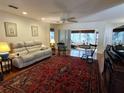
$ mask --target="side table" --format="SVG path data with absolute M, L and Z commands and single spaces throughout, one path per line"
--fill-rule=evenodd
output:
M 4 73 L 9 72 L 12 70 L 12 59 L 8 58 L 6 59 L 2 59 L 0 62 L 2 74 L 3 73 L 6 72 Z
M 0 72 L 0 81 L 3 81 L 3 74 L 4 73 Z
M 0 81 L 3 81 L 3 71 L 1 58 L 0 56 L 0 64 L 1 68 L 0 77 Z
M 51 47 L 52 51 L 52 55 L 55 55 L 56 51 L 55 47 Z

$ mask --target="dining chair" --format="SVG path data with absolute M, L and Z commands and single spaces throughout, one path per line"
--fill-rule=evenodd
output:
M 81 58 L 84 59 L 86 59 L 86 62 L 92 63 L 94 59 L 93 58 L 94 54 L 96 50 L 97 45 L 90 44 L 88 48 L 85 48 L 84 53 Z

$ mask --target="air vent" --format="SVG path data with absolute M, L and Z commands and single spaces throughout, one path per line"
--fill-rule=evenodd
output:
M 14 9 L 18 9 L 18 7 L 11 5 L 7 5 L 10 7 Z

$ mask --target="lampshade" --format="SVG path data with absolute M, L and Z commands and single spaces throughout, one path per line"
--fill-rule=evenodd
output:
M 11 51 L 10 50 L 10 48 L 7 42 L 0 42 L 0 53 L 3 53 Z
M 50 43 L 53 44 L 55 43 L 55 40 L 53 39 L 51 39 Z

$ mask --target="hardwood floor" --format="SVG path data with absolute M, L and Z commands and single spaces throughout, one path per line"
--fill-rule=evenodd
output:
M 27 68 L 20 69 L 13 67 L 11 72 L 7 73 L 4 74 L 4 80 L 8 80 L 15 76 L 20 72 L 27 69 Z

